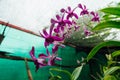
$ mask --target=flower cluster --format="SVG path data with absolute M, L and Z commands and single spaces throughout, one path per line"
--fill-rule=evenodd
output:
M 53 19 L 52 17 L 51 22 L 50 28 L 48 33 L 45 27 L 43 30 L 43 33 L 40 32 L 41 38 L 42 36 L 45 40 L 44 45 L 46 49 L 47 55 L 43 54 L 39 54 L 39 56 L 37 59 L 34 55 L 34 47 L 32 47 L 32 51 L 31 49 L 30 54 L 36 66 L 36 70 L 40 67 L 46 66 L 49 65 L 53 65 L 55 64 L 55 60 L 61 60 L 61 58 L 57 57 L 56 51 L 57 51 L 60 46 L 62 47 L 66 47 L 61 43 L 64 43 L 64 40 L 69 37 L 70 37 L 72 33 L 79 30 L 81 28 L 79 27 L 81 26 L 77 25 L 76 20 L 77 20 L 81 17 L 85 15 L 90 15 L 92 16 L 91 21 L 95 22 L 99 22 L 100 21 L 99 18 L 98 13 L 92 12 L 94 11 L 90 12 L 89 12 L 85 5 L 79 4 L 73 9 L 72 10 L 70 6 L 66 9 L 62 8 L 60 11 L 61 14 L 57 14 L 56 17 L 56 19 Z M 88 36 L 92 33 L 85 27 L 84 28 L 84 33 L 87 37 Z M 53 44 L 52 50 L 52 54 L 51 55 L 49 51 L 48 50 L 48 46 L 51 44 Z M 76 9 L 80 10 L 79 14 L 77 14 Z
M 38 68 L 49 65 L 54 65 L 55 64 L 55 60 L 61 60 L 61 58 L 57 57 L 56 58 L 56 54 L 52 54 L 52 56 L 49 52 L 48 49 L 46 49 L 47 55 L 43 54 L 44 53 L 40 54 L 39 55 L 37 59 L 34 54 L 35 52 L 35 50 L 33 46 L 32 49 L 30 52 L 30 54 L 33 60 L 35 65 L 36 65 L 36 70 L 37 72 Z M 46 59 L 49 59 L 47 62 Z

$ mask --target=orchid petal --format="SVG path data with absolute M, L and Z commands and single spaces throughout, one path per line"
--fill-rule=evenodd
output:
M 75 13 L 73 13 L 73 16 L 77 19 L 78 19 L 78 15 Z
M 71 11 L 71 7 L 69 5 L 68 9 L 69 13 Z
M 45 59 L 41 58 L 38 58 L 37 61 L 37 63 L 42 64 L 44 63 Z
M 54 31 L 55 33 L 59 33 L 59 29 L 57 28 L 55 28 Z
M 98 21 L 99 23 L 99 20 L 100 22 L 99 17 L 94 17 L 94 19 L 93 17 L 91 21 L 97 22 Z
M 49 57 L 50 55 L 48 48 L 46 48 L 46 51 L 48 55 Z
M 82 4 L 78 4 L 78 7 L 82 9 L 83 9 Z
M 52 36 L 55 41 L 63 41 L 64 40 L 63 36 L 62 38 L 56 36 Z
M 51 59 L 48 61 L 48 65 L 49 65 L 51 66 L 55 64 L 55 59 Z
M 90 13 L 86 10 L 82 10 L 84 11 L 81 11 L 80 15 L 83 15 L 88 14 Z
M 56 15 L 57 20 L 60 20 L 62 18 L 58 15 Z
M 85 36 L 88 36 L 92 33 L 90 31 L 85 28 L 84 27 L 84 32 Z
M 53 52 L 52 57 L 51 56 L 48 62 L 48 65 L 54 65 L 55 63 L 56 56 L 54 54 Z
M 98 13 L 96 13 L 96 16 L 98 16 Z
M 37 72 L 39 68 L 39 64 L 36 59 L 36 62 L 34 62 L 36 66 L 36 70 L 35 71 Z
M 51 36 L 54 26 L 54 24 L 51 24 L 50 29 L 49 35 Z
M 39 54 L 39 58 L 43 58 L 44 59 L 49 57 L 44 54 Z
M 65 23 L 72 25 L 72 22 L 68 20 L 64 20 Z
M 84 4 L 84 9 L 86 9 L 86 6 Z
M 61 26 L 61 30 L 64 31 L 64 26 Z
M 67 21 L 70 17 L 69 13 L 66 18 L 67 18 Z
M 30 55 L 33 60 L 35 61 L 36 59 L 35 55 L 34 57 L 34 53 L 35 51 L 33 46 L 30 52 Z
M 44 63 L 45 59 L 38 59 L 34 62 L 36 66 L 36 71 L 40 68 L 44 66 L 46 66 L 48 65 Z
M 95 13 L 93 11 L 89 14 L 93 14 L 91 15 L 95 16 Z
M 52 19 L 51 20 L 52 25 L 53 24 L 58 23 L 56 20 Z
M 52 53 L 55 53 L 58 49 L 58 45 L 54 45 L 52 49 Z
M 63 8 L 59 11 L 63 13 L 64 11 L 65 13 L 65 9 Z
M 43 29 L 43 34 L 46 36 L 48 36 L 48 34 L 46 30 L 46 28 Z
M 46 47 L 50 45 L 49 44 L 46 40 L 44 43 L 45 48 Z
M 98 21 L 99 22 L 100 21 L 99 18 L 98 13 L 96 13 L 92 11 L 91 13 L 93 16 L 94 17 L 90 20 L 95 22 Z
M 39 32 L 41 37 L 46 38 L 46 36 L 45 36 L 41 33 Z
M 59 60 L 59 61 L 63 59 L 59 57 L 56 57 L 55 60 Z
M 65 19 L 64 18 L 65 13 L 64 15 L 63 13 L 61 20 Z

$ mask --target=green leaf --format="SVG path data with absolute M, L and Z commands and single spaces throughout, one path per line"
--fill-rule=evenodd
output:
M 54 76 L 50 77 L 50 79 L 48 80 L 61 80 L 61 76 Z
M 119 17 L 113 16 L 107 14 L 103 16 L 103 20 L 107 21 L 108 20 L 112 20 L 117 18 Z
M 117 80 L 115 76 L 109 75 L 108 75 L 104 77 L 104 80 Z
M 99 10 L 105 13 L 112 14 L 113 15 L 120 16 L 120 7 L 109 7 L 107 8 L 106 8 Z
M 103 47 L 108 46 L 120 46 L 120 41 L 105 41 L 107 42 L 103 42 L 94 47 L 90 52 L 87 57 L 87 61 L 89 61 L 97 52 L 98 51 Z
M 70 72 L 66 70 L 62 70 L 57 68 L 50 68 L 50 72 L 51 71 L 61 72 L 67 74 L 70 79 L 71 79 L 71 73 Z
M 82 64 L 80 67 L 78 67 L 73 71 L 72 76 L 72 80 L 77 80 L 77 79 L 79 76 L 82 70 L 83 66 Z
M 105 76 L 109 75 L 113 73 L 119 69 L 120 69 L 120 67 L 116 66 L 114 67 L 112 67 L 105 71 L 104 76 Z
M 106 22 L 102 22 L 97 25 L 92 29 L 94 30 L 98 30 L 106 28 L 115 28 L 120 29 L 120 22 L 116 21 L 104 21 Z
M 120 50 L 116 51 L 111 54 L 113 58 L 114 57 L 119 56 L 120 54 Z

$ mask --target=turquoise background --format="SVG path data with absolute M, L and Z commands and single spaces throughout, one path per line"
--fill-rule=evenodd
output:
M 35 48 L 35 55 L 37 58 L 38 54 L 42 53 L 46 54 L 46 49 L 44 47 L 44 39 L 37 36 L 35 36 L 31 34 L 26 33 L 12 28 L 7 27 L 4 35 L 5 37 L 0 46 L 0 51 L 4 51 L 10 53 L 9 55 L 25 57 L 26 58 L 31 58 L 29 54 L 29 52 L 33 45 Z M 12 60 L 0 58 L 0 80 L 28 80 L 28 77 L 25 64 L 25 61 Z M 74 48 L 67 46 L 64 48 L 60 48 L 58 51 L 58 56 L 62 58 L 62 61 L 56 61 L 57 64 L 67 66 L 77 66 L 77 60 L 81 60 L 81 57 L 85 57 L 87 56 L 86 53 L 82 52 L 76 52 L 75 48 Z M 49 70 L 50 66 L 47 66 L 42 68 L 37 71 L 39 72 L 35 72 L 35 66 L 33 62 L 28 62 L 29 67 L 32 74 L 33 80 L 48 80 L 49 76 L 50 78 Z M 82 71 L 82 73 L 79 78 L 78 80 L 84 78 L 84 80 L 88 80 L 89 78 L 88 73 L 89 75 L 89 65 L 86 65 Z M 63 67 L 58 67 L 58 68 L 67 70 L 71 72 L 71 74 L 74 69 L 75 68 Z M 62 80 L 68 80 L 68 79 L 65 74 L 59 73 L 55 73 L 62 76 Z M 2 34 L 2 32 L 5 26 L 0 25 L 0 34 Z M 50 50 L 52 46 L 49 46 L 49 50 Z M 56 67 L 55 65 L 54 67 Z

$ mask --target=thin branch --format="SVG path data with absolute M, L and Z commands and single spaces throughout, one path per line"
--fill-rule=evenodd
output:
M 7 26 L 21 31 L 35 35 L 41 37 L 41 36 L 32 31 L 26 29 L 12 24 L 5 22 L 0 20 L 0 24 L 2 25 L 6 25 L 7 23 Z
M 25 58 L 26 70 L 27 70 L 28 78 L 29 80 L 33 80 L 31 72 L 28 65 L 27 59 Z
M 3 54 L 0 54 L 0 58 L 13 60 L 18 60 L 16 61 L 20 60 L 24 61 L 26 59 L 23 57 L 15 56 Z M 67 68 L 75 68 L 79 66 L 81 65 L 72 65 L 68 66 L 70 65 L 65 65 L 55 64 L 54 66 Z M 26 61 L 33 62 L 33 60 L 29 58 L 25 58 L 28 60 Z
M 13 60 L 24 60 L 25 58 L 17 56 L 8 55 L 4 55 L 0 54 L 0 58 L 8 59 Z M 28 61 L 33 62 L 33 60 L 29 58 L 26 58 Z

